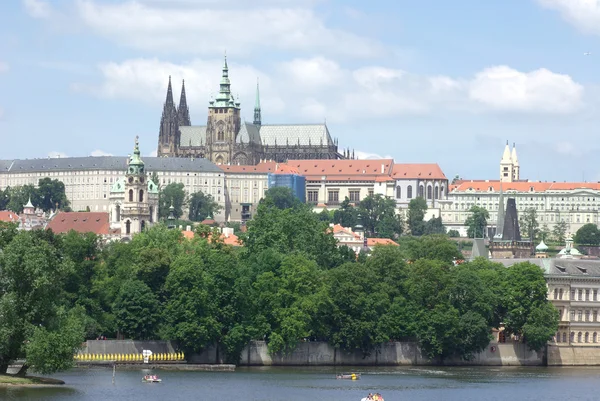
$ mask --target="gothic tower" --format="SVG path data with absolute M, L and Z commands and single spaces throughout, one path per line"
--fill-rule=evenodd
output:
M 220 89 L 217 97 L 209 102 L 209 106 L 206 133 L 206 138 L 208 150 L 207 155 L 212 162 L 219 164 L 224 164 L 232 162 L 233 154 L 236 138 L 241 126 L 240 107 L 240 102 L 235 100 L 231 92 L 227 61 L 225 57 L 220 84 Z
M 173 96 L 171 82 L 171 78 L 169 75 L 169 79 L 166 98 L 163 109 L 160 126 L 157 154 L 159 156 L 176 156 L 177 148 L 179 144 L 178 115 L 175 104 L 173 100 Z M 181 96 L 184 96 L 183 91 Z
M 516 144 L 514 142 L 513 145 L 511 157 L 513 168 L 513 181 L 518 181 L 520 178 L 520 168 L 518 160 L 516 148 Z
M 122 207 L 120 211 L 121 217 L 121 237 L 131 238 L 132 235 L 143 231 L 154 219 L 154 211 L 150 209 L 149 200 L 149 193 L 148 179 L 143 161 L 141 160 L 138 139 L 136 135 L 134 151 L 128 162 L 124 185 L 124 197 Z
M 261 126 L 261 109 L 260 104 L 259 87 L 258 78 L 257 80 L 256 95 L 254 111 L 254 115 L 253 124 L 259 127 Z
M 192 126 L 189 113 L 189 109 L 187 104 L 185 88 L 185 83 L 186 82 L 182 81 L 182 86 L 180 100 L 177 110 L 178 120 L 178 126 Z

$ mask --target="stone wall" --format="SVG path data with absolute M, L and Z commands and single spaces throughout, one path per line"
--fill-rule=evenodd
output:
M 567 346 L 560 346 L 553 344 L 549 344 L 547 361 L 548 366 L 596 366 L 600 365 L 600 346 L 579 346 L 575 345 Z
M 410 365 L 437 365 L 440 361 L 433 361 L 426 358 L 422 355 L 416 343 L 396 342 L 383 344 L 379 351 L 364 358 L 360 352 L 348 352 L 336 349 L 326 343 L 314 342 L 300 343 L 292 353 L 285 355 L 278 354 L 270 355 L 265 341 L 252 341 L 241 354 L 240 366 L 324 366 L 328 365 L 353 366 L 387 366 Z M 544 352 L 531 352 L 525 344 L 517 343 L 500 344 L 491 342 L 487 349 L 476 355 L 472 361 L 464 361 L 459 359 L 445 360 L 443 365 L 478 365 L 501 366 L 540 366 L 545 364 Z

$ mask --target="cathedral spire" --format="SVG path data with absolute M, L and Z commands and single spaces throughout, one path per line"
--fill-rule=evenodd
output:
M 502 185 L 502 181 L 500 181 L 500 190 L 497 217 L 496 231 L 495 238 L 500 239 L 502 238 L 503 234 L 505 214 L 504 196 L 503 191 Z
M 256 95 L 254 111 L 254 119 L 253 124 L 260 127 L 261 125 L 261 109 L 260 105 L 259 84 L 258 79 L 257 77 Z
M 171 80 L 171 75 L 169 78 L 167 92 L 162 114 L 160 125 L 158 145 L 158 156 L 170 155 L 172 156 L 178 143 L 177 136 L 178 138 L 178 117 L 177 112 L 173 98 L 173 94 Z
M 225 55 L 222 71 L 222 75 L 220 83 L 220 87 L 218 95 L 217 95 L 214 103 L 210 103 L 210 107 L 230 107 L 239 109 L 239 103 L 236 102 L 231 93 L 231 88 L 229 76 L 227 60 Z
M 179 106 L 177 111 L 178 117 L 178 126 L 191 126 L 191 122 L 189 114 L 189 109 L 187 103 L 185 88 L 185 82 L 183 79 Z

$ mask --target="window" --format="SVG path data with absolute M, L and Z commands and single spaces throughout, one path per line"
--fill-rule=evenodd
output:
M 434 199 L 439 199 L 439 189 L 436 185 L 434 192 Z
M 143 202 L 144 195 L 144 191 L 142 190 L 140 190 L 139 193 L 139 202 Z
M 585 300 L 590 301 L 591 301 L 590 292 L 589 288 L 588 290 L 587 288 L 586 293 Z
M 582 332 L 578 332 L 577 338 L 577 342 L 580 343 L 582 342 Z
M 412 187 L 410 184 L 407 188 L 407 199 L 412 199 L 413 195 L 412 194 Z
M 432 199 L 432 186 L 430 185 L 428 186 L 427 187 L 427 199 Z
M 576 333 L 572 332 L 570 334 L 570 342 L 573 343 L 575 338 L 575 334 Z
M 318 201 L 318 191 L 308 191 L 308 202 L 315 203 L 319 202 Z
M 337 191 L 329 191 L 328 194 L 328 203 L 332 204 L 339 203 L 339 192 Z
M 374 191 L 373 189 L 369 189 L 368 192 L 368 196 L 371 197 L 374 195 Z
M 418 197 L 424 197 L 424 189 L 423 185 L 420 185 L 418 189 Z
M 577 320 L 580 321 L 582 321 L 582 312 L 581 310 L 577 312 L 578 318 Z
M 575 321 L 575 312 L 576 311 L 572 310 L 570 312 L 570 319 L 571 321 Z
M 224 133 L 222 129 L 218 131 L 217 140 L 220 141 L 224 141 Z
M 580 289 L 578 291 L 578 300 L 581 301 L 583 300 L 583 291 L 584 290 Z
M 358 190 L 350 190 L 349 193 L 349 200 L 352 202 L 359 202 L 360 200 L 360 191 Z
M 592 341 L 593 343 L 597 343 L 597 334 L 598 333 L 594 332 L 592 337 Z
M 554 291 L 554 299 L 557 299 L 558 297 L 558 289 L 555 288 Z
M 131 222 L 128 220 L 126 223 L 126 234 L 130 234 L 131 232 Z
M 129 191 L 129 202 L 133 202 L 133 191 L 131 188 Z
M 598 292 L 597 290 L 593 290 L 593 301 L 597 301 L 597 292 Z
M 399 199 L 401 198 L 402 191 L 400 190 L 403 189 L 399 186 L 397 186 L 396 189 L 396 198 Z
M 585 343 L 588 343 L 589 341 L 589 334 L 587 331 L 585 334 Z
M 563 297 L 563 289 L 561 289 L 563 288 L 559 289 L 559 299 L 561 299 L 562 301 Z
M 570 300 L 575 300 L 575 291 L 573 288 L 571 291 L 571 296 Z
M 591 311 L 587 310 L 585 312 L 585 321 L 588 322 L 590 321 L 590 312 Z
M 566 339 L 566 332 L 563 332 L 562 337 L 562 342 L 567 342 Z

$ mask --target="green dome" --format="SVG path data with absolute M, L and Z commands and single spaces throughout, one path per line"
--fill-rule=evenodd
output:
M 113 184 L 110 191 L 112 193 L 123 193 L 125 190 L 125 185 L 126 181 L 124 177 L 118 179 Z
M 539 245 L 536 246 L 536 252 L 545 252 L 549 249 L 547 245 L 545 244 L 543 240 L 542 240 Z

